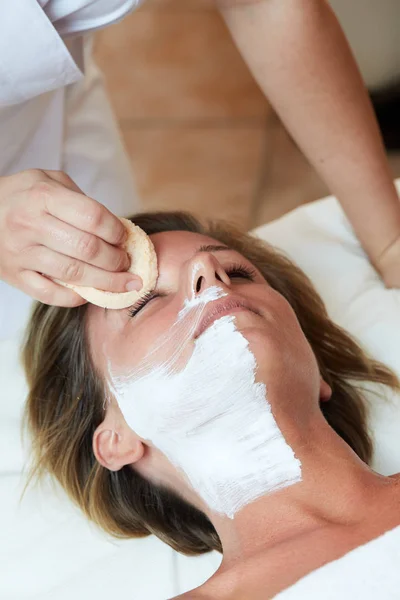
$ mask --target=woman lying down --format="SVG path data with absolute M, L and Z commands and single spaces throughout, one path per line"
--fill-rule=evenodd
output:
M 224 554 L 220 568 L 203 586 L 179 598 L 224 600 L 272 598 L 316 569 L 387 533 L 400 539 L 400 476 L 382 477 L 367 467 L 373 447 L 367 431 L 362 382 L 375 382 L 398 389 L 399 381 L 385 366 L 371 359 L 347 334 L 329 320 L 323 304 L 305 275 L 288 260 L 264 243 L 220 225 L 204 227 L 187 214 L 169 213 L 139 215 L 132 220 L 150 235 L 157 255 L 159 275 L 155 289 L 132 307 L 112 311 L 88 303 L 72 309 L 36 304 L 22 355 L 30 389 L 25 418 L 34 443 L 35 476 L 50 471 L 89 519 L 114 536 L 129 538 L 155 535 L 179 552 L 194 555 L 216 550 Z

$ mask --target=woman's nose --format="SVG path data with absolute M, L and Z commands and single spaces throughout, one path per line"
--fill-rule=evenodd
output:
M 203 292 L 209 287 L 224 284 L 230 287 L 230 279 L 225 271 L 214 255 L 204 252 L 193 258 L 189 272 L 189 278 L 190 296 L 193 297 L 197 296 Z

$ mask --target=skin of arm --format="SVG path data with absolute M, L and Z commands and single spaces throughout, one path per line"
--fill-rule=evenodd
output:
M 400 287 L 400 204 L 392 178 L 378 126 L 367 91 L 344 34 L 333 12 L 325 0 L 221 0 L 219 7 L 236 44 L 258 83 L 298 145 L 339 200 L 366 252 L 388 286 Z

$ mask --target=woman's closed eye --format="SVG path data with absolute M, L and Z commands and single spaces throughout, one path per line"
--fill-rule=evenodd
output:
M 128 309 L 128 315 L 132 318 L 141 310 L 152 300 L 160 296 L 161 295 L 153 291 L 146 294 L 134 305 Z
M 234 264 L 224 270 L 230 279 L 235 279 L 239 278 L 246 279 L 250 281 L 255 281 L 256 271 L 248 266 L 243 264 Z

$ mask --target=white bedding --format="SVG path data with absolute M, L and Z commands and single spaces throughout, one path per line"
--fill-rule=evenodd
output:
M 16 332 L 0 342 L 0 599 L 5 600 L 62 600 L 94 598 L 104 600 L 122 595 L 131 599 L 162 600 L 197 586 L 212 574 L 221 559 L 216 554 L 190 559 L 177 554 L 154 538 L 121 542 L 110 539 L 84 520 L 59 490 L 52 490 L 48 483 L 40 490 L 30 490 L 20 505 L 17 500 L 22 489 L 21 472 L 26 456 L 20 441 L 19 424 L 25 389 L 18 361 L 18 336 Z M 390 366 L 400 375 L 400 290 L 386 290 L 369 263 L 335 199 L 331 198 L 301 208 L 279 220 L 257 230 L 257 234 L 283 249 L 309 274 L 326 303 L 332 317 L 357 337 L 376 357 Z M 384 474 L 400 471 L 400 399 L 392 397 L 385 401 L 370 395 L 370 424 L 376 443 L 374 467 Z M 26 301 L 13 305 L 13 311 L 8 312 L 6 287 L 0 284 L 0 320 L 8 320 L 8 332 L 22 328 L 26 318 Z
M 275 600 L 325 600 L 398 600 L 400 596 L 400 526 L 350 552 L 341 558 L 326 565 L 304 577 L 292 586 L 275 596 Z

